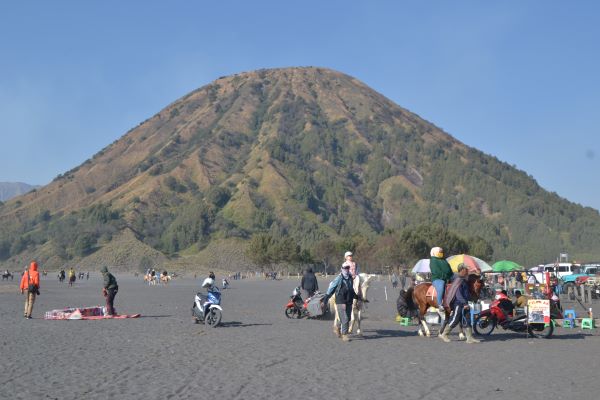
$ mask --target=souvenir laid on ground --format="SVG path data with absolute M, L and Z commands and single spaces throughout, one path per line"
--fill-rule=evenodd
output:
M 122 315 L 113 315 L 115 316 L 106 315 L 106 307 L 102 306 L 98 306 L 94 307 L 68 308 L 50 311 L 46 311 L 44 319 L 49 320 L 84 320 L 107 319 L 114 319 L 135 318 L 140 317 L 141 314 Z

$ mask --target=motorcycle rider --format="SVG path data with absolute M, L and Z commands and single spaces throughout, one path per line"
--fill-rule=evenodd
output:
M 202 284 L 202 288 L 206 288 L 208 293 L 213 290 L 214 290 L 215 280 L 216 279 L 215 275 L 211 270 L 209 273 L 209 276 L 204 280 Z
M 515 307 L 508 296 L 507 291 L 503 290 L 498 294 L 495 296 L 496 300 L 498 300 L 498 307 L 503 311 L 507 318 L 511 318 L 513 315 L 514 307 Z
M 449 305 L 452 310 L 448 322 L 438 337 L 445 342 L 450 342 L 448 335 L 454 327 L 460 324 L 464 327 L 467 338 L 466 343 L 479 343 L 479 340 L 474 338 L 472 332 L 468 302 L 469 298 L 469 289 L 466 279 L 468 275 L 468 269 L 462 262 L 458 267 L 458 272 L 455 276 L 448 294 Z

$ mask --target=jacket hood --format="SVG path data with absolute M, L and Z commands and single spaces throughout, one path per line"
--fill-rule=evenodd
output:
M 30 265 L 30 270 L 33 271 L 37 271 L 38 269 L 38 267 L 37 262 L 33 261 L 32 261 Z
M 100 272 L 104 274 L 104 273 L 108 273 L 108 268 L 105 266 L 103 266 L 100 271 Z

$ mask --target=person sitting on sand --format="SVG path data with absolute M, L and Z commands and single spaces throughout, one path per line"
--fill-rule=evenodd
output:
M 101 270 L 104 279 L 103 284 L 103 294 L 106 299 L 106 314 L 110 316 L 115 316 L 114 299 L 118 291 L 118 286 L 116 278 L 109 272 L 107 267 L 103 266 Z

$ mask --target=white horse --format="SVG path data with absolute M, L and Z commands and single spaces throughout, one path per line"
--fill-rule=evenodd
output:
M 359 293 L 362 299 L 362 301 L 355 299 L 353 300 L 351 318 L 349 326 L 348 333 L 353 333 L 356 324 L 356 334 L 360 336 L 363 334 L 360 326 L 361 318 L 361 313 L 364 307 L 364 303 L 368 301 L 367 294 L 370 281 L 376 275 L 361 273 L 355 277 L 353 281 L 353 285 L 355 293 Z M 335 302 L 335 294 L 329 299 L 329 309 L 333 310 L 335 318 L 334 320 L 333 329 L 336 335 L 340 336 L 340 320 L 337 311 L 337 306 Z

